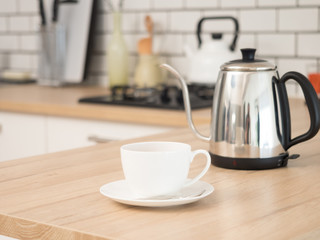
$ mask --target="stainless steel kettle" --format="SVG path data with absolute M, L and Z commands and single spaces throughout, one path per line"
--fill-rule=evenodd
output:
M 308 79 L 298 72 L 288 72 L 280 78 L 276 66 L 264 60 L 254 59 L 255 49 L 242 49 L 242 59 L 228 62 L 221 66 L 214 94 L 211 124 L 211 133 L 209 137 L 201 135 L 196 129 L 192 120 L 188 90 L 187 86 L 181 75 L 167 64 L 160 65 L 175 75 L 181 81 L 185 107 L 189 125 L 197 137 L 210 143 L 209 149 L 212 159 L 212 164 L 220 167 L 236 169 L 266 169 L 286 166 L 290 157 L 287 151 L 291 146 L 307 140 L 316 135 L 320 127 L 320 110 L 319 101 L 315 92 Z M 302 88 L 310 116 L 310 127 L 307 132 L 292 139 L 291 131 L 290 109 L 285 84 L 288 79 L 295 80 Z

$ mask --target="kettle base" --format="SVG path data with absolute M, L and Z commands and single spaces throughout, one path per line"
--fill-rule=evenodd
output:
M 289 156 L 288 153 L 284 153 L 279 155 L 279 156 L 268 158 L 234 158 L 221 156 L 210 153 L 211 157 L 211 162 L 214 166 L 231 169 L 248 170 L 259 170 L 276 168 L 283 167 L 287 166 Z

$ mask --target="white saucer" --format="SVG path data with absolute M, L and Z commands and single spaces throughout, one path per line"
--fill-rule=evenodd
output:
M 160 207 L 180 205 L 191 203 L 199 200 L 207 196 L 213 192 L 215 188 L 211 184 L 201 181 L 199 181 L 190 186 L 183 188 L 179 193 L 179 194 L 172 198 L 168 199 L 140 199 L 136 197 L 134 193 L 133 194 L 125 180 L 121 180 L 113 182 L 103 185 L 100 189 L 100 193 L 105 196 L 113 200 L 121 203 L 135 206 L 156 207 Z

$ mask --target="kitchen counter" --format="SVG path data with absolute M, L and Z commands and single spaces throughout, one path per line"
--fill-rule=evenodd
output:
M 184 111 L 142 108 L 120 106 L 102 105 L 78 103 L 78 99 L 83 97 L 104 95 L 108 92 L 108 88 L 96 87 L 87 87 L 83 86 L 58 88 L 52 87 L 45 87 L 34 85 L 0 85 L 0 111 L 5 111 L 56 116 L 109 121 L 146 124 L 162 126 L 183 127 L 187 126 L 187 121 Z M 198 110 L 193 111 L 193 119 L 196 124 L 208 124 L 210 117 L 210 108 Z
M 290 148 L 290 154 L 299 153 L 301 158 L 290 160 L 287 167 L 269 170 L 251 171 L 229 170 L 212 166 L 202 180 L 212 184 L 215 190 L 211 195 L 197 202 L 183 206 L 160 208 L 132 207 L 115 202 L 99 194 L 99 188 L 106 183 L 123 179 L 119 147 L 123 144 L 136 141 L 165 140 L 185 142 L 191 144 L 193 149 L 208 148 L 207 143 L 196 140 L 189 129 L 178 129 L 169 133 L 129 140 L 100 144 L 95 146 L 0 163 L 0 234 L 22 239 L 82 239 L 91 240 L 114 239 L 184 239 L 316 239 L 320 239 L 320 161 L 319 134 L 313 139 Z M 292 108 L 296 112 L 292 114 L 293 128 L 293 136 L 304 132 L 308 127 L 308 115 L 304 102 L 295 99 Z M 202 161 L 195 161 L 192 166 L 191 175 L 196 174 L 202 167 Z

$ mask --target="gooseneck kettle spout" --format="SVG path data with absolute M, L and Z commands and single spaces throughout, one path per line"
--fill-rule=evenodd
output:
M 161 64 L 160 67 L 169 71 L 170 72 L 180 81 L 183 94 L 183 97 L 185 109 L 189 126 L 194 134 L 195 134 L 195 136 L 202 140 L 209 142 L 211 137 L 210 136 L 208 137 L 201 134 L 196 128 L 193 122 L 192 117 L 191 111 L 191 107 L 188 89 L 187 85 L 181 74 L 168 64 Z

